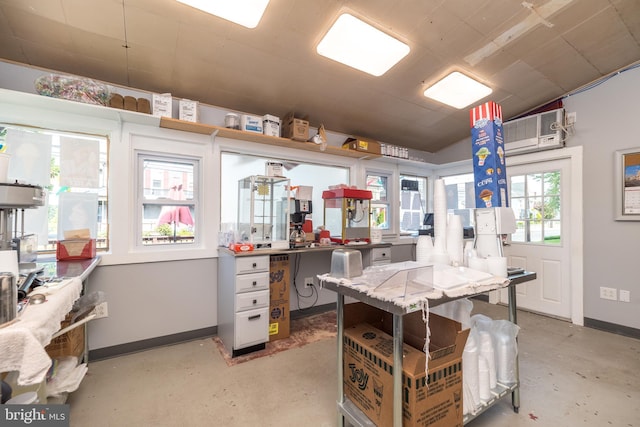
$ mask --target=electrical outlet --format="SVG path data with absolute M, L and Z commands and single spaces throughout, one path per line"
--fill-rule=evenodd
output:
M 600 298 L 610 300 L 617 301 L 617 290 L 614 288 L 604 287 L 600 287 Z
M 622 290 L 622 288 L 619 292 L 619 301 L 624 302 L 630 302 L 630 291 L 628 290 Z
M 106 317 L 108 317 L 108 311 L 107 302 L 104 302 L 97 305 L 92 312 L 92 314 L 96 314 L 95 320 L 96 319 Z
M 575 124 L 577 119 L 577 113 L 575 112 L 570 112 L 566 114 L 565 122 L 566 126 L 570 126 Z
M 313 287 L 314 285 L 314 281 L 313 277 L 306 277 L 304 280 L 305 287 Z

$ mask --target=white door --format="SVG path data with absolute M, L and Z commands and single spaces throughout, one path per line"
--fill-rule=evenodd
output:
M 553 316 L 572 320 L 572 262 L 571 249 L 572 229 L 571 225 L 572 211 L 571 160 L 566 158 L 554 160 L 507 166 L 510 205 L 514 210 L 517 223 L 517 231 L 510 238 L 510 245 L 505 247 L 505 253 L 509 266 L 520 267 L 537 274 L 536 280 L 517 285 L 516 290 L 518 307 Z M 507 301 L 506 291 L 502 291 L 499 299 L 503 302 Z

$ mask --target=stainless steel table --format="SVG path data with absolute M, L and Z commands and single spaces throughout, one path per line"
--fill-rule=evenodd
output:
M 346 419 L 353 426 L 375 426 L 343 393 L 343 345 L 344 323 L 344 296 L 351 297 L 367 304 L 393 314 L 393 342 L 394 366 L 402 366 L 403 326 L 403 316 L 411 312 L 421 310 L 419 306 L 404 308 L 387 301 L 383 301 L 367 295 L 347 286 L 343 286 L 331 281 L 323 280 L 322 286 L 337 293 L 337 336 L 338 344 L 337 348 L 338 372 L 338 426 L 343 427 Z M 525 272 L 509 276 L 510 282 L 507 286 L 508 292 L 508 312 L 510 321 L 517 324 L 516 300 L 516 285 L 536 279 L 536 272 Z M 518 412 L 520 404 L 519 385 L 519 370 L 518 359 L 516 356 L 515 367 L 516 381 L 514 385 L 503 390 L 493 399 L 488 402 L 473 415 L 464 417 L 464 424 L 480 414 L 510 392 L 512 396 L 512 404 L 515 412 Z M 402 427 L 402 369 L 393 369 L 393 427 Z M 453 298 L 445 297 L 429 300 L 429 306 L 433 307 L 457 299 L 471 297 L 478 294 L 471 294 Z

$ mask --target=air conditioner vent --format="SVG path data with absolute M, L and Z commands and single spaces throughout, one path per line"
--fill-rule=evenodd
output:
M 564 146 L 564 132 L 562 131 L 564 122 L 564 109 L 558 109 L 502 123 L 503 129 L 506 154 L 518 154 L 555 148 L 560 148 Z

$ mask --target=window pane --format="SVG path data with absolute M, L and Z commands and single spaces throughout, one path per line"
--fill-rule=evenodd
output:
M 542 195 L 542 174 L 535 174 L 531 175 L 526 175 L 526 195 L 530 197 L 534 196 L 538 196 Z
M 549 219 L 560 220 L 560 196 L 552 196 L 550 197 L 544 197 L 544 218 Z
M 510 239 L 514 242 L 526 242 L 559 245 L 561 241 L 561 205 L 560 192 L 561 176 L 559 171 L 536 174 L 514 176 L 510 178 L 511 205 L 514 210 L 517 221 L 517 231 Z
M 198 159 L 172 158 L 146 153 L 139 153 L 140 165 L 141 187 L 139 191 L 142 196 L 141 202 L 141 233 L 140 240 L 143 245 L 175 244 L 196 243 L 196 222 L 198 201 L 195 197 L 195 184 L 197 177 L 197 171 Z
M 108 249 L 108 198 L 107 193 L 108 171 L 108 141 L 105 137 L 27 128 L 16 126 L 0 125 L 7 130 L 5 142 L 6 152 L 12 156 L 8 174 L 10 182 L 18 182 L 42 187 L 48 192 L 45 207 L 25 210 L 24 224 L 21 223 L 21 215 L 17 215 L 20 222 L 14 225 L 14 231 L 24 229 L 24 235 L 34 235 L 37 239 L 39 252 L 50 252 L 55 251 L 58 239 L 64 238 L 64 232 L 80 223 L 85 224 L 81 227 L 90 229 L 91 237 L 96 239 L 96 248 L 101 249 Z M 77 216 L 72 218 L 67 215 L 60 216 L 60 199 L 70 200 L 84 195 L 92 201 L 89 209 L 83 209 L 82 213 L 90 212 L 90 216 L 79 221 Z M 63 207 L 74 213 L 79 212 L 75 208 L 76 203 L 65 203 Z M 60 219 L 75 219 L 63 224 Z
M 372 214 L 371 221 L 371 227 L 386 230 L 390 229 L 390 207 L 388 201 L 388 177 L 381 175 L 367 175 L 366 180 L 367 185 L 366 189 L 372 192 L 371 210 Z
M 400 234 L 411 234 L 422 228 L 424 216 L 426 212 L 427 192 L 427 178 L 415 176 L 400 175 L 400 205 Z
M 143 233 L 142 240 L 144 245 L 176 243 L 194 243 L 194 206 L 172 205 L 143 204 Z
M 345 167 L 310 163 L 302 163 L 297 161 L 260 157 L 251 155 L 226 152 L 221 152 L 221 192 L 219 196 L 221 201 L 221 231 L 228 232 L 236 229 L 238 214 L 238 182 L 247 177 L 264 173 L 266 162 L 284 163 L 284 175 L 291 180 L 291 186 L 312 186 L 312 213 L 306 216 L 306 221 L 312 223 L 312 228 L 316 229 L 320 226 L 326 225 L 329 230 L 338 233 L 340 226 L 332 228 L 325 223 L 324 212 L 324 199 L 322 199 L 322 193 L 333 185 L 350 183 L 349 168 Z
M 510 194 L 511 198 L 520 197 L 525 196 L 525 181 L 524 176 L 520 175 L 521 176 L 515 176 L 511 178 L 511 183 Z
M 554 172 L 549 172 L 544 174 L 544 195 L 560 195 L 560 172 L 556 171 Z
M 544 241 L 545 244 L 556 245 L 561 245 L 561 232 L 560 221 L 553 221 L 545 221 L 545 226 L 544 230 L 545 234 Z
M 474 178 L 474 174 L 462 174 L 442 177 L 445 185 L 445 189 L 447 200 L 448 213 L 459 215 L 461 216 L 463 227 L 473 227 L 473 213 L 472 211 L 475 207 L 475 199 Z
M 194 167 L 193 163 L 183 162 L 176 160 L 157 160 L 145 160 L 143 163 L 143 194 L 145 200 L 171 199 L 172 200 L 193 200 Z

